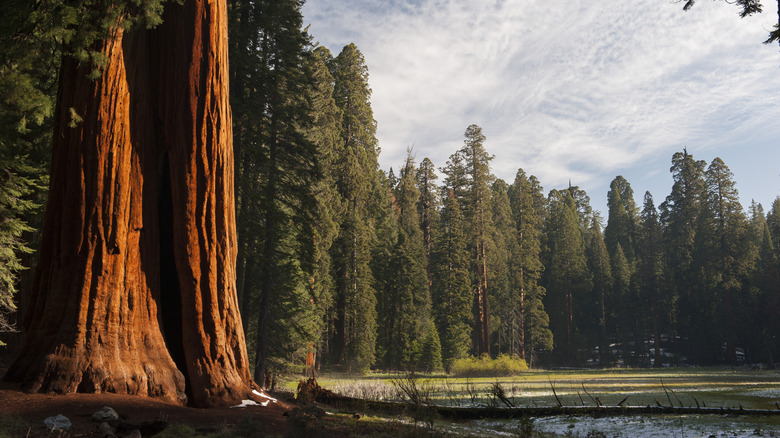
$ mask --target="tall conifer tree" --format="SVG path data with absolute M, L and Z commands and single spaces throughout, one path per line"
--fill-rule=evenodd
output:
M 614 333 L 614 322 L 613 282 L 611 261 L 598 219 L 594 218 L 587 234 L 586 249 L 588 266 L 594 280 L 589 302 L 586 307 L 591 314 L 588 319 L 591 327 L 590 333 L 597 342 L 599 353 L 599 366 L 607 366 L 611 360 L 611 353 L 609 349 L 610 335 Z
M 774 246 L 762 205 L 753 201 L 749 210 L 750 214 L 749 234 L 752 246 L 756 248 L 754 266 L 749 282 L 749 307 L 746 314 L 740 315 L 739 337 L 746 348 L 746 361 L 755 362 L 772 363 L 774 359 L 774 352 L 776 340 L 772 338 L 772 334 L 777 332 L 778 326 L 775 316 L 780 308 L 777 298 L 780 298 L 780 281 L 774 252 Z
M 548 243 L 548 266 L 546 270 L 548 299 L 550 305 L 546 308 L 551 309 L 551 326 L 561 360 L 566 364 L 574 364 L 576 349 L 576 337 L 579 322 L 575 318 L 578 302 L 592 286 L 590 274 L 587 268 L 583 238 L 579 222 L 577 205 L 569 190 L 560 191 L 554 190 L 548 195 L 550 210 L 546 228 Z
M 435 321 L 439 331 L 442 348 L 442 360 L 447 371 L 455 359 L 460 359 L 467 355 L 471 344 L 470 337 L 472 317 L 471 312 L 472 289 L 469 271 L 470 267 L 466 236 L 463 223 L 463 214 L 453 190 L 446 190 L 439 224 L 440 230 L 437 234 L 439 239 L 433 250 L 432 257 L 434 278 L 432 290 Z
M 695 348 L 695 343 L 691 336 L 701 321 L 693 317 L 699 309 L 696 299 L 700 291 L 698 280 L 695 275 L 695 269 L 692 264 L 695 248 L 697 223 L 705 193 L 704 178 L 704 169 L 707 164 L 703 161 L 696 161 L 686 150 L 673 154 L 671 171 L 674 181 L 671 192 L 660 206 L 660 219 L 663 229 L 665 255 L 670 269 L 667 275 L 675 290 L 677 331 L 683 342 L 684 348 L 691 351 Z
M 531 365 L 536 351 L 552 349 L 552 334 L 549 328 L 549 319 L 542 301 L 546 291 L 539 283 L 544 267 L 541 261 L 541 243 L 545 206 L 545 201 L 541 186 L 535 176 L 527 177 L 523 169 L 518 169 L 514 182 L 509 191 L 511 210 L 516 241 L 516 248 L 512 257 L 511 270 L 512 287 L 515 292 L 516 304 L 511 306 L 516 312 L 514 318 L 518 349 L 517 353 Z
M 311 192 L 319 177 L 317 146 L 307 137 L 314 121 L 310 95 L 314 92 L 308 36 L 302 29 L 301 2 L 297 0 L 233 2 L 231 14 L 238 40 L 232 47 L 236 82 L 232 88 L 238 136 L 236 136 L 239 189 L 238 211 L 241 240 L 242 293 L 244 303 L 248 303 L 251 296 L 255 304 L 251 312 L 245 307 L 245 318 L 254 317 L 255 380 L 264 383 L 270 370 L 277 367 L 295 351 L 303 355 L 318 334 L 305 284 L 312 276 L 313 238 L 317 205 Z M 293 317 L 298 321 L 297 326 L 284 322 Z M 252 278 L 246 282 L 247 272 Z
M 510 271 L 514 254 L 516 254 L 518 245 L 508 192 L 510 186 L 504 181 L 498 178 L 491 187 L 492 230 L 487 254 L 488 266 L 488 284 L 490 285 L 488 297 L 491 303 L 497 304 L 492 316 L 492 326 L 491 341 L 495 347 L 495 354 L 507 353 L 517 356 L 522 348 L 519 339 L 517 326 L 522 323 L 521 314 L 521 306 L 512 284 Z
M 464 146 L 450 158 L 452 170 L 447 176 L 447 183 L 452 185 L 453 191 L 458 194 L 458 185 L 464 184 L 463 203 L 465 221 L 469 226 L 468 233 L 472 258 L 472 266 L 474 294 L 474 346 L 476 355 L 490 354 L 489 326 L 487 254 L 492 226 L 492 218 L 490 204 L 490 185 L 495 177 L 490 172 L 490 161 L 494 158 L 484 150 L 485 137 L 480 126 L 470 124 L 465 133 Z
M 736 348 L 738 328 L 738 318 L 746 299 L 744 285 L 752 269 L 755 258 L 752 253 L 757 251 L 748 237 L 747 221 L 730 170 L 720 158 L 714 158 L 705 174 L 706 188 L 705 201 L 698 221 L 697 240 L 697 258 L 693 261 L 701 276 L 700 282 L 703 288 L 703 293 L 699 302 L 704 309 L 714 309 L 714 314 L 697 312 L 703 319 L 718 323 L 704 332 L 695 334 L 700 344 L 708 345 L 707 339 L 718 339 L 726 344 L 726 360 L 732 365 L 736 365 Z M 718 350 L 714 344 L 710 344 L 709 355 Z M 711 336 L 716 332 L 720 337 Z
M 633 191 L 629 183 L 622 176 L 618 176 L 610 183 L 610 189 L 608 193 L 608 219 L 607 224 L 604 230 L 604 238 L 607 249 L 613 256 L 617 245 L 620 244 L 622 248 L 629 265 L 633 266 L 635 258 L 635 253 L 636 225 L 638 213 L 633 196 Z
M 433 340 L 431 332 L 434 328 L 431 319 L 431 302 L 427 279 L 424 241 L 417 209 L 420 194 L 416 186 L 415 176 L 416 171 L 410 151 L 400 173 L 400 178 L 395 191 L 398 213 L 398 230 L 397 239 L 391 255 L 390 287 L 384 291 L 380 305 L 382 310 L 380 317 L 382 339 L 379 340 L 385 351 L 384 363 L 395 369 L 413 370 L 421 366 L 424 341 L 429 338 Z
M 330 64 L 331 72 L 334 78 L 334 99 L 343 115 L 341 128 L 339 154 L 334 166 L 337 187 L 346 204 L 338 238 L 334 243 L 332 253 L 335 268 L 337 317 L 332 348 L 333 360 L 344 365 L 349 370 L 366 370 L 374 361 L 376 330 L 376 297 L 373 274 L 370 266 L 372 249 L 377 241 L 374 228 L 377 203 L 376 197 L 381 189 L 377 157 L 379 152 L 376 137 L 376 124 L 370 104 L 371 90 L 368 83 L 368 71 L 363 56 L 354 44 L 348 44 Z
M 425 158 L 421 163 L 416 176 L 417 186 L 420 193 L 420 198 L 418 204 L 418 208 L 420 219 L 420 226 L 422 231 L 426 255 L 426 268 L 429 284 L 429 288 L 432 284 L 433 275 L 431 263 L 431 256 L 434 239 L 434 235 L 437 228 L 438 214 L 440 203 L 438 197 L 438 188 L 435 182 L 438 177 L 435 171 L 435 167 L 429 158 Z
M 317 203 L 317 218 L 314 231 L 314 250 L 313 259 L 314 269 L 310 283 L 311 304 L 317 314 L 320 335 L 318 341 L 311 345 L 312 353 L 317 369 L 321 365 L 323 356 L 327 356 L 329 348 L 328 342 L 334 326 L 334 294 L 335 281 L 332 274 L 333 266 L 330 250 L 339 231 L 339 223 L 343 215 L 344 201 L 336 189 L 334 167 L 340 145 L 341 113 L 333 99 L 333 78 L 326 65 L 333 58 L 325 47 L 316 47 L 310 59 L 310 66 L 315 88 L 312 93 L 313 123 L 308 135 L 311 141 L 316 144 L 321 171 L 321 178 L 313 188 L 313 193 Z
M 662 231 L 659 220 L 659 216 L 654 204 L 652 195 L 648 192 L 645 193 L 637 241 L 637 273 L 642 296 L 649 297 L 650 305 L 650 321 L 653 337 L 653 367 L 662 367 L 661 344 L 661 326 L 669 328 L 671 308 L 671 297 L 664 282 L 665 261 L 663 256 L 662 237 Z
M 14 326 L 12 314 L 18 310 L 22 315 L 31 283 L 36 256 L 34 251 L 38 246 L 43 217 L 42 205 L 46 197 L 48 186 L 48 171 L 51 154 L 52 119 L 57 89 L 57 70 L 60 60 L 61 45 L 57 38 L 62 29 L 57 17 L 37 10 L 40 6 L 33 2 L 16 1 L 5 4 L 0 22 L 0 97 L 0 161 L 0 332 L 13 332 L 22 328 Z

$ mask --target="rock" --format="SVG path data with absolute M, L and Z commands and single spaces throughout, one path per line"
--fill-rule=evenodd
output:
M 56 415 L 58 416 L 50 417 L 46 418 L 44 421 L 45 426 L 51 431 L 62 431 L 66 430 L 72 426 L 72 424 L 68 418 L 61 414 Z
M 104 422 L 115 421 L 119 419 L 119 415 L 112 408 L 108 406 L 104 406 L 104 407 L 92 414 L 91 419 L 95 422 Z
M 99 424 L 98 429 L 99 433 L 102 438 L 111 438 L 115 437 L 115 433 L 114 435 L 115 430 L 110 424 L 106 422 L 103 422 Z

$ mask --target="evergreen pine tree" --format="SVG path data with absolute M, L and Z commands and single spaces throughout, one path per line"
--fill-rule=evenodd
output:
M 672 299 L 664 282 L 664 275 L 665 267 L 662 243 L 662 231 L 659 221 L 659 216 L 654 204 L 652 195 L 646 191 L 642 210 L 637 242 L 637 272 L 642 296 L 650 297 L 650 315 L 653 338 L 653 367 L 662 367 L 661 346 L 661 326 L 669 328 Z
M 705 174 L 706 188 L 706 198 L 698 221 L 697 240 L 697 258 L 694 262 L 700 273 L 704 294 L 701 304 L 704 308 L 714 309 L 714 314 L 698 313 L 703 317 L 717 323 L 705 332 L 696 333 L 696 338 L 711 350 L 705 353 L 712 359 L 718 354 L 717 346 L 711 341 L 705 341 L 712 338 L 726 343 L 726 359 L 732 366 L 737 364 L 736 349 L 739 315 L 744 312 L 743 305 L 747 300 L 744 285 L 753 267 L 755 260 L 753 253 L 757 251 L 748 237 L 747 219 L 740 203 L 731 172 L 720 158 L 714 158 Z
M 564 364 L 573 364 L 577 347 L 576 338 L 579 321 L 575 320 L 575 316 L 578 312 L 577 304 L 584 294 L 592 288 L 592 280 L 587 268 L 584 246 L 577 206 L 570 190 L 559 191 L 553 189 L 548 197 L 549 203 L 549 216 L 546 224 L 548 264 L 546 268 L 548 308 L 551 314 L 550 326 L 556 341 L 556 349 Z
M 549 317 L 546 312 L 542 300 L 546 291 L 539 283 L 544 267 L 541 261 L 541 243 L 545 206 L 545 201 L 541 186 L 535 176 L 527 177 L 523 169 L 518 169 L 514 182 L 509 191 L 510 203 L 516 242 L 510 268 L 511 276 L 511 285 L 515 294 L 516 303 L 510 306 L 515 312 L 513 316 L 513 338 L 517 339 L 517 353 L 531 365 L 536 352 L 540 350 L 552 350 L 552 334 L 549 328 Z
M 431 319 L 431 302 L 427 279 L 425 250 L 417 208 L 420 194 L 416 186 L 415 176 L 416 170 L 410 152 L 400 174 L 400 178 L 395 191 L 398 213 L 398 237 L 391 255 L 392 263 L 390 288 L 384 291 L 380 305 L 383 310 L 380 315 L 381 334 L 383 339 L 379 340 L 385 351 L 384 363 L 395 369 L 415 370 L 426 361 L 430 366 L 432 359 L 423 357 L 423 345 L 426 340 L 432 340 L 431 335 L 428 331 L 434 329 Z M 431 349 L 426 353 L 433 354 Z
M 695 328 L 701 321 L 696 315 L 701 309 L 697 303 L 697 298 L 700 294 L 699 282 L 692 264 L 695 247 L 697 223 L 705 193 L 703 172 L 706 165 L 705 161 L 697 161 L 686 150 L 673 154 L 671 171 L 674 181 L 671 192 L 660 206 L 660 221 L 662 225 L 665 257 L 670 268 L 666 275 L 669 283 L 674 289 L 675 312 L 677 325 L 676 330 L 681 339 L 684 350 L 694 353 L 696 342 L 691 336 L 693 332 L 702 330 Z
M 611 258 L 611 263 L 613 282 L 613 288 L 612 293 L 616 309 L 633 308 L 631 292 L 631 271 L 628 261 L 625 256 L 621 245 L 618 243 L 615 249 L 615 253 Z M 617 340 L 621 343 L 622 349 L 622 357 L 625 364 L 629 364 L 632 357 L 632 353 L 630 342 L 632 339 L 633 318 L 638 317 L 635 313 L 628 311 L 621 311 L 617 316 Z
M 438 191 L 435 181 L 438 177 L 435 171 L 435 167 L 429 158 L 425 158 L 421 163 L 416 175 L 417 187 L 420 193 L 420 199 L 418 203 L 418 212 L 420 219 L 420 227 L 423 233 L 423 238 L 426 255 L 426 268 L 429 284 L 429 288 L 432 284 L 433 275 L 431 263 L 431 256 L 434 239 L 434 234 L 437 227 L 440 203 L 437 195 Z
M 318 151 L 308 135 L 313 123 L 312 94 L 314 90 L 308 35 L 302 29 L 301 2 L 295 0 L 233 3 L 232 20 L 244 32 L 232 49 L 237 71 L 243 73 L 232 89 L 238 136 L 234 140 L 240 153 L 236 154 L 240 195 L 238 200 L 239 234 L 244 234 L 240 264 L 245 274 L 251 265 L 252 282 L 243 277 L 242 292 L 245 304 L 251 295 L 256 304 L 250 314 L 245 307 L 245 318 L 255 317 L 255 381 L 265 383 L 271 369 L 280 367 L 296 351 L 302 363 L 306 352 L 319 334 L 306 283 L 312 276 L 313 239 L 317 205 L 311 191 L 319 178 Z M 287 323 L 294 317 L 298 324 Z
M 345 212 L 340 227 L 339 235 L 332 248 L 332 254 L 336 283 L 336 324 L 332 341 L 332 360 L 345 366 L 347 370 L 366 370 L 374 361 L 376 334 L 376 296 L 373 273 L 370 265 L 372 251 L 376 243 L 375 220 L 384 203 L 376 197 L 387 198 L 387 194 L 381 186 L 377 158 L 376 122 L 369 101 L 371 93 L 368 83 L 368 72 L 363 56 L 354 44 L 348 44 L 329 65 L 334 79 L 334 101 L 343 114 L 341 129 L 339 151 L 334 162 L 334 173 L 339 194 L 345 199 Z
M 485 137 L 480 126 L 470 124 L 465 133 L 464 146 L 449 158 L 448 167 L 444 169 L 447 176 L 445 182 L 453 191 L 456 196 L 462 196 L 465 222 L 469 224 L 468 233 L 472 258 L 472 264 L 474 295 L 474 345 L 476 355 L 490 353 L 489 327 L 487 254 L 492 227 L 492 217 L 490 203 L 490 186 L 494 178 L 490 171 L 490 162 L 493 158 L 484 148 Z
M 8 163 L 0 157 L 0 332 L 14 331 L 11 315 L 17 309 L 14 302 L 18 273 L 25 268 L 22 264 L 20 259 L 21 255 L 32 251 L 22 237 L 23 233 L 33 231 L 24 219 L 28 212 L 36 207 L 35 203 L 26 198 L 35 186 L 32 181 L 18 173 L 19 165 Z M 6 345 L 0 339 L 0 346 Z M 22 172 L 29 169 L 21 168 Z
M 612 268 L 608 251 L 601 231 L 601 227 L 598 220 L 594 218 L 587 234 L 586 248 L 588 267 L 593 276 L 593 287 L 591 291 L 589 303 L 585 306 L 591 314 L 589 318 L 591 328 L 590 333 L 593 339 L 597 341 L 600 366 L 608 366 L 612 359 L 609 347 L 610 343 L 610 335 L 615 334 L 614 317 L 613 285 Z
M 752 201 L 750 209 L 750 217 L 749 234 L 752 245 L 756 248 L 754 266 L 749 283 L 749 292 L 748 297 L 750 302 L 747 314 L 740 315 L 739 336 L 745 346 L 746 354 L 746 361 L 754 362 L 773 363 L 776 339 L 771 338 L 779 327 L 776 321 L 780 295 L 780 279 L 775 252 L 775 246 L 772 240 L 767 221 L 762 205 Z
M 622 248 L 629 265 L 633 266 L 635 256 L 636 222 L 638 213 L 633 196 L 633 191 L 629 183 L 622 176 L 618 176 L 610 183 L 610 189 L 608 193 L 608 221 L 604 231 L 604 240 L 610 254 L 614 255 L 616 246 L 620 244 Z
M 440 335 L 443 365 L 447 371 L 454 360 L 466 357 L 469 351 L 471 343 L 470 337 L 472 317 L 471 310 L 472 289 L 469 270 L 470 261 L 464 227 L 462 211 L 453 190 L 448 190 L 445 194 L 439 222 L 440 231 L 436 234 L 440 239 L 435 243 L 432 254 L 432 264 L 434 276 L 432 292 L 435 321 Z
M 509 187 L 505 181 L 498 179 L 491 186 L 492 227 L 487 254 L 489 291 L 488 296 L 489 302 L 496 305 L 490 317 L 492 330 L 491 337 L 491 342 L 495 348 L 495 354 L 508 353 L 512 355 L 519 355 L 520 348 L 517 326 L 522 323 L 518 315 L 522 313 L 520 303 L 511 282 L 510 272 L 513 256 L 517 251 L 517 242 L 508 193 Z
M 442 370 L 443 368 L 442 355 L 442 349 L 438 332 L 435 326 L 431 323 L 425 331 L 425 337 L 423 342 L 421 362 L 419 368 L 422 372 L 430 373 Z
M 16 311 L 18 302 L 21 315 L 32 280 L 32 270 L 26 269 L 34 266 L 43 213 L 42 208 L 48 190 L 48 172 L 51 153 L 52 120 L 57 84 L 57 70 L 60 60 L 61 44 L 56 37 L 63 31 L 61 23 L 57 23 L 56 14 L 41 12 L 35 3 L 18 1 L 4 4 L 0 25 L 0 97 L 0 160 L 0 333 L 20 329 L 12 324 L 12 314 Z
M 311 141 L 317 145 L 318 158 L 322 171 L 321 178 L 313 188 L 314 197 L 317 203 L 317 219 L 315 223 L 313 263 L 314 269 L 310 283 L 310 303 L 317 315 L 319 339 L 312 347 L 315 351 L 315 367 L 320 368 L 322 357 L 327 357 L 329 348 L 328 342 L 334 326 L 334 295 L 335 281 L 332 274 L 333 266 L 330 250 L 339 231 L 339 223 L 343 215 L 344 201 L 336 189 L 334 170 L 334 163 L 340 143 L 339 136 L 341 121 L 341 114 L 333 99 L 333 78 L 326 65 L 331 59 L 330 52 L 323 47 L 317 47 L 310 58 L 310 67 L 314 83 L 312 95 L 312 107 L 314 122 L 308 134 Z

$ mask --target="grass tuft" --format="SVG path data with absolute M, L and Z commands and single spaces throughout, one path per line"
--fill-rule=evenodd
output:
M 462 359 L 458 359 L 453 362 L 451 369 L 451 373 L 458 377 L 498 377 L 515 376 L 529 370 L 525 361 L 516 356 L 510 356 L 505 354 L 499 355 L 496 359 L 492 359 L 489 355 L 485 354 L 477 358 L 471 357 Z

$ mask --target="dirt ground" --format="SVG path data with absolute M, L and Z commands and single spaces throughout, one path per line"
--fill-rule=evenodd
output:
M 138 424 L 163 420 L 171 425 L 182 424 L 189 426 L 200 434 L 208 434 L 230 429 L 240 422 L 249 419 L 258 426 L 260 436 L 288 436 L 288 417 L 283 414 L 292 410 L 294 406 L 281 400 L 276 403 L 269 403 L 267 407 L 253 406 L 237 408 L 199 409 L 179 406 L 149 397 L 108 394 L 72 394 L 62 395 L 40 394 L 30 394 L 19 391 L 14 385 L 0 381 L 0 420 L 6 423 L 0 425 L 0 437 L 28 436 L 33 437 L 102 437 L 97 424 L 91 420 L 91 415 L 104 406 L 110 406 L 117 412 L 124 423 Z M 66 416 L 72 422 L 72 427 L 65 433 L 50 433 L 44 426 L 44 419 L 59 414 Z

